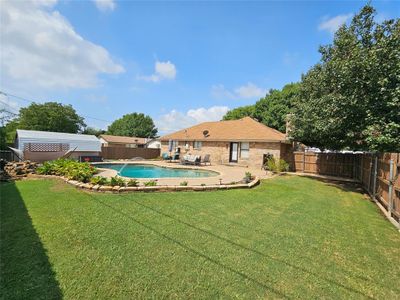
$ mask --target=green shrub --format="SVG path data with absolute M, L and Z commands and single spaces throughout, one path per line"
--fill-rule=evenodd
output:
M 125 180 L 119 177 L 115 176 L 113 177 L 111 177 L 110 181 L 110 185 L 113 186 L 125 186 Z
M 280 173 L 280 172 L 284 172 L 289 170 L 289 165 L 286 161 L 282 159 L 278 159 L 274 157 L 270 158 L 269 158 L 266 163 L 267 169 L 273 172 Z
M 127 182 L 127 186 L 131 187 L 135 187 L 139 186 L 139 182 L 135 179 L 131 179 Z
M 184 181 L 180 183 L 180 186 L 187 186 L 188 185 L 188 181 Z
M 206 184 L 204 183 L 202 183 L 201 186 L 206 186 Z
M 144 186 L 156 186 L 157 185 L 157 181 L 153 180 L 151 180 L 147 182 L 144 182 Z
M 45 163 L 35 171 L 39 174 L 63 176 L 67 177 L 69 179 L 75 180 L 83 182 L 89 182 L 92 177 L 98 170 L 92 166 L 88 163 L 81 163 L 74 160 L 61 158 L 59 159 L 45 162 Z
M 251 181 L 253 177 L 251 173 L 250 172 L 246 172 L 244 177 L 243 180 L 247 183 L 251 182 Z
M 99 176 L 95 176 L 90 179 L 90 183 L 96 185 L 107 185 L 105 184 L 109 183 L 107 178 L 105 177 Z

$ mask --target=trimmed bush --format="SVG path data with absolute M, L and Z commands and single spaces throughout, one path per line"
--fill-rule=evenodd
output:
M 285 172 L 289 170 L 289 165 L 286 161 L 282 159 L 278 159 L 274 157 L 270 158 L 269 158 L 266 163 L 267 169 L 271 171 L 276 173 Z
M 245 183 L 250 183 L 253 178 L 252 174 L 250 172 L 246 172 L 244 177 L 243 179 Z
M 105 177 L 99 176 L 95 176 L 90 179 L 90 183 L 96 185 L 107 185 L 109 182 L 107 178 Z
M 157 181 L 153 180 L 151 180 L 147 182 L 144 182 L 144 186 L 156 186 L 157 185 Z
M 135 187 L 139 186 L 139 182 L 135 179 L 131 179 L 127 182 L 127 186 L 130 187 Z
M 187 186 L 188 185 L 188 181 L 184 181 L 180 183 L 180 186 Z
M 116 177 L 111 177 L 110 181 L 110 185 L 113 186 L 125 186 L 125 180 L 119 177 L 115 176 Z

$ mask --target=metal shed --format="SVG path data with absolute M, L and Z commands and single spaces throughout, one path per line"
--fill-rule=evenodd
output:
M 15 143 L 15 147 L 23 152 L 24 156 L 24 159 L 41 162 L 58 158 L 69 152 L 69 157 L 77 159 L 82 156 L 97 156 L 101 155 L 101 142 L 96 136 L 92 135 L 53 132 L 26 130 L 22 130 L 18 129 L 16 133 Z

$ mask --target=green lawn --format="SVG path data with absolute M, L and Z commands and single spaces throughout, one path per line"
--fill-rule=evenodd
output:
M 369 298 L 394 299 L 400 296 L 400 234 L 380 213 L 377 207 L 363 195 L 346 186 L 336 186 L 313 179 L 291 176 L 284 176 L 262 182 L 256 189 L 207 192 L 108 194 L 98 194 L 83 192 L 61 182 L 52 180 L 33 180 L 1 184 L 1 298 L 6 299 L 55 299 L 60 298 L 79 299 L 197 298 L 201 299 L 220 298 Z

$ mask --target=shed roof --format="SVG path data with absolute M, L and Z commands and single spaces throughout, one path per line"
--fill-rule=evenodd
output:
M 264 141 L 275 142 L 286 141 L 286 135 L 255 120 L 249 117 L 245 117 L 238 120 L 233 120 L 201 123 L 192 127 L 178 131 L 174 133 L 166 135 L 160 138 L 162 141 L 175 140 L 194 141 L 192 140 L 201 141 Z
M 137 137 L 119 136 L 109 135 L 103 135 L 105 134 L 99 136 L 107 142 L 112 143 L 131 144 L 144 144 L 146 143 L 146 139 L 145 138 Z
M 93 135 L 79 134 L 67 133 L 55 132 L 41 131 L 29 130 L 25 130 L 17 129 L 17 134 L 18 138 L 36 139 L 49 140 L 54 140 L 77 141 L 84 141 L 97 142 L 99 141 L 97 137 Z

